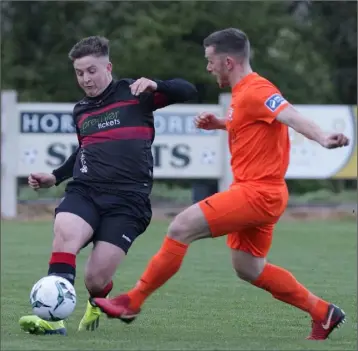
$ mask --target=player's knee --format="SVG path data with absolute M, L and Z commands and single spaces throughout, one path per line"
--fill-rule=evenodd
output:
M 53 251 L 56 252 L 68 252 L 76 254 L 78 253 L 79 249 L 74 236 L 75 233 L 71 231 L 61 222 L 55 222 L 54 230 Z
M 190 238 L 191 233 L 191 229 L 189 224 L 187 220 L 186 222 L 185 220 L 181 214 L 180 214 L 175 217 L 175 218 L 171 223 L 169 226 L 168 232 L 168 236 L 175 240 L 182 242 L 187 242 Z
M 168 235 L 171 238 L 186 244 L 189 244 L 197 240 L 209 237 L 211 237 L 211 233 L 209 229 L 208 224 L 199 206 L 196 204 L 190 207 L 176 216 L 169 226 Z
M 235 271 L 238 277 L 243 280 L 248 282 L 252 282 L 256 280 L 261 274 L 263 270 L 266 263 L 266 258 L 258 257 L 254 256 L 250 253 L 239 250 L 232 250 L 232 264 Z
M 91 294 L 95 294 L 101 292 L 105 287 L 111 279 L 111 277 L 109 277 L 104 273 L 106 272 L 92 271 L 87 271 L 85 275 L 85 285 L 87 289 Z
M 241 279 L 248 282 L 252 282 L 258 279 L 258 278 L 261 274 L 263 270 L 263 265 L 259 264 L 256 264 L 256 261 L 255 264 L 235 264 L 234 262 L 234 269 L 236 273 L 237 276 Z
M 257 272 L 255 272 L 249 269 L 236 269 L 235 267 L 235 271 L 238 277 L 243 280 L 248 282 L 252 282 L 256 280 L 259 275 L 259 273 Z

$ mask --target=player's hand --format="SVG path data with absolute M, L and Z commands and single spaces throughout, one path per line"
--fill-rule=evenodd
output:
M 206 112 L 203 112 L 195 118 L 194 123 L 197 128 L 206 130 L 225 129 L 225 123 L 224 121 L 217 118 L 214 114 Z
M 340 133 L 332 133 L 334 134 L 329 134 L 324 137 L 322 142 L 321 145 L 326 148 L 329 149 L 339 148 L 341 147 L 348 146 L 349 144 L 349 140 L 344 134 Z
M 29 175 L 28 179 L 28 183 L 29 185 L 32 189 L 37 190 L 40 188 L 49 188 L 56 184 L 56 178 L 53 174 L 45 173 L 33 173 Z
M 157 90 L 157 83 L 149 79 L 142 77 L 134 82 L 134 83 L 130 85 L 130 87 L 132 95 L 137 96 L 144 92 L 153 92 Z

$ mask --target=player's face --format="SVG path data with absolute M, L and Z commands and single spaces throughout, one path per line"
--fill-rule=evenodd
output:
M 205 56 L 208 62 L 207 65 L 207 71 L 216 77 L 219 87 L 222 88 L 226 87 L 230 85 L 229 78 L 229 74 L 230 72 L 227 66 L 226 62 L 226 58 L 224 55 L 216 54 L 214 47 L 210 46 L 205 49 Z
M 112 77 L 111 73 L 112 71 L 112 64 L 109 62 L 107 57 L 102 57 L 86 56 L 81 58 L 74 61 L 74 67 L 78 83 L 88 97 L 93 97 L 97 96 L 103 92 L 111 81 Z

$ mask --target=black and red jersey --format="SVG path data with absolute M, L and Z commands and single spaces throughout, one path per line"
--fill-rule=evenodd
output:
M 133 96 L 129 86 L 135 81 L 131 79 L 122 79 L 116 81 L 112 81 L 102 94 L 96 97 L 85 97 L 74 106 L 73 117 L 79 142 L 79 147 L 73 155 L 59 168 L 53 172 L 57 180 L 57 184 L 71 177 L 77 182 L 82 182 L 100 189 L 112 191 L 119 190 L 126 190 L 137 191 L 149 194 L 152 188 L 153 176 L 153 159 L 151 148 L 155 135 L 153 111 L 171 104 L 186 102 L 195 98 L 197 92 L 195 87 L 190 83 L 182 79 L 176 79 L 165 81 L 156 80 L 158 87 L 155 93 L 143 93 L 138 96 Z

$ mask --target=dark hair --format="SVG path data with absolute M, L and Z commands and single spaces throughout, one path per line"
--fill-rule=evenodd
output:
M 242 31 L 238 29 L 234 28 L 228 28 L 214 32 L 204 39 L 203 43 L 204 47 L 214 46 L 215 53 L 228 53 L 237 55 L 245 58 L 249 58 L 250 54 L 250 45 L 249 40 L 246 34 Z
M 87 56 L 94 56 L 98 57 L 105 56 L 109 56 L 109 41 L 107 38 L 98 36 L 92 36 L 83 39 L 76 43 L 70 51 L 68 57 L 73 61 L 80 58 Z

